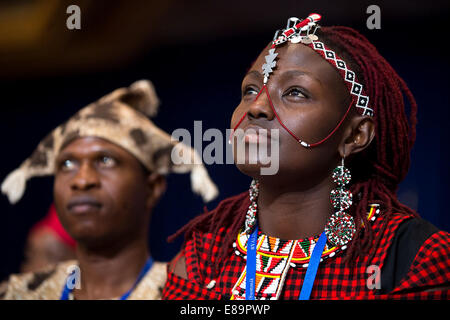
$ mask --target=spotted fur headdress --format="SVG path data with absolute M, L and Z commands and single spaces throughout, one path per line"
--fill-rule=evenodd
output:
M 150 171 L 162 174 L 191 172 L 191 184 L 194 192 L 201 195 L 204 201 L 209 201 L 215 198 L 218 193 L 217 188 L 210 178 L 197 153 L 192 148 L 171 139 L 170 135 L 156 126 L 147 116 L 152 117 L 156 115 L 160 103 L 151 82 L 147 80 L 140 80 L 125 88 L 119 88 L 85 107 L 79 111 L 67 121 L 56 128 L 41 141 L 31 156 L 27 159 L 15 170 L 8 175 L 1 185 L 1 191 L 8 196 L 9 201 L 13 204 L 20 200 L 25 191 L 27 180 L 33 177 L 40 176 L 53 175 L 55 171 L 55 160 L 63 147 L 74 139 L 82 137 L 98 137 L 111 142 L 125 149 L 133 155 Z M 183 159 L 187 159 L 185 154 L 190 155 L 191 162 L 187 163 L 178 159 L 179 155 L 184 155 Z

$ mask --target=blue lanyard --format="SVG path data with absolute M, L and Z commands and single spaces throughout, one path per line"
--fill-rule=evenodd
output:
M 317 272 L 318 268 L 325 246 L 327 239 L 326 234 L 324 230 L 320 236 L 315 246 L 311 255 L 309 263 L 305 276 L 302 288 L 300 293 L 299 300 L 309 300 L 312 289 Z
M 320 236 L 312 252 L 299 298 L 299 300 L 309 300 L 312 289 L 319 265 L 325 246 L 327 239 L 325 232 L 323 232 Z M 246 279 L 246 300 L 255 300 L 256 264 L 256 251 L 257 242 L 258 228 L 256 225 L 254 230 L 250 236 L 247 246 Z
M 139 275 L 136 281 L 130 290 L 129 290 L 123 295 L 118 299 L 120 300 L 126 300 L 131 294 L 136 287 L 142 279 L 151 268 L 153 264 L 153 258 L 149 257 Z M 66 281 L 61 295 L 60 300 L 67 300 L 69 299 L 69 295 L 73 290 L 73 288 L 69 288 L 67 284 L 68 284 L 68 281 Z
M 246 300 L 255 300 L 255 291 L 256 269 L 256 250 L 257 242 L 258 226 L 256 225 L 248 241 L 247 246 L 247 256 L 246 279 Z

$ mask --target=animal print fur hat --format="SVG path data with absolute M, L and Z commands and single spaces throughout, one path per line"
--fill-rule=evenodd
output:
M 8 196 L 9 201 L 13 204 L 20 200 L 26 188 L 26 180 L 36 176 L 54 175 L 55 161 L 61 149 L 71 141 L 81 137 L 98 137 L 109 141 L 125 149 L 135 156 L 148 170 L 162 174 L 191 172 L 191 184 L 194 192 L 201 195 L 205 202 L 212 200 L 217 196 L 218 192 L 217 188 L 211 180 L 196 151 L 189 147 L 177 141 L 172 141 L 171 136 L 159 128 L 146 117 L 154 117 L 157 112 L 159 101 L 151 82 L 147 80 L 142 80 L 134 83 L 127 88 L 119 88 L 80 110 L 66 122 L 57 127 L 41 141 L 31 156 L 22 163 L 20 167 L 9 174 L 1 185 L 1 191 Z M 182 154 L 186 160 L 186 151 L 191 160 L 188 164 L 181 160 Z

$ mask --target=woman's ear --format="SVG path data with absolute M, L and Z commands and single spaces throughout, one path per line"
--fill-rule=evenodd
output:
M 147 205 L 151 210 L 157 204 L 159 200 L 166 190 L 167 185 L 165 176 L 152 172 L 154 173 L 149 174 L 147 180 L 148 186 L 150 191 L 149 193 Z
M 346 129 L 341 143 L 339 146 L 339 152 L 342 158 L 348 157 L 349 156 L 360 152 L 368 147 L 372 141 L 375 135 L 375 124 L 372 117 L 358 115 L 351 119 L 349 124 Z

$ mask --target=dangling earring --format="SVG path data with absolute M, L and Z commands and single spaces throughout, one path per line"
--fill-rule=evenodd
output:
M 250 235 L 256 223 L 256 214 L 258 210 L 257 203 L 257 201 L 259 193 L 259 184 L 258 180 L 254 179 L 253 179 L 249 190 L 249 194 L 251 203 L 247 211 L 245 222 L 245 228 L 244 232 Z
M 330 196 L 331 203 L 336 210 L 336 211 L 329 219 L 325 228 L 328 241 L 337 246 L 342 246 L 348 243 L 352 239 L 356 229 L 353 217 L 345 212 L 352 205 L 352 193 L 344 187 L 351 181 L 351 174 L 349 169 L 345 168 L 344 163 L 344 158 L 343 156 L 341 164 L 334 169 L 332 174 L 333 182 L 337 184 L 337 187 L 331 191 Z

